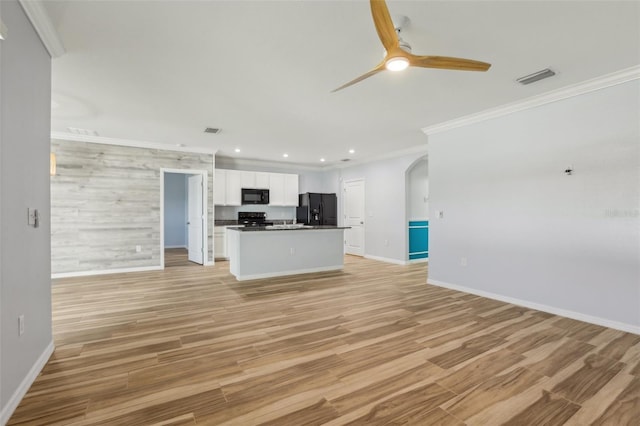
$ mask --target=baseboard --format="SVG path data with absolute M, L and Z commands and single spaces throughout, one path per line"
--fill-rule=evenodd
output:
M 53 339 L 47 346 L 43 352 L 36 361 L 30 370 L 6 404 L 0 412 L 0 425 L 5 425 L 8 421 L 15 410 L 47 362 L 55 349 Z
M 344 265 L 335 265 L 333 266 L 329 266 L 321 267 L 278 272 L 259 274 L 245 275 L 240 277 L 236 276 L 236 279 L 239 281 L 251 280 L 278 277 L 292 275 L 296 275 L 310 273 L 323 272 L 341 270 L 344 268 Z
M 367 259 L 369 259 L 383 262 L 401 265 L 406 265 L 410 262 L 396 259 L 377 256 L 365 254 L 363 257 Z
M 615 329 L 640 335 L 640 326 L 636 326 L 631 324 L 623 323 L 581 313 L 546 305 L 483 291 L 463 286 L 448 283 L 436 280 L 428 279 L 426 283 L 441 287 L 472 294 L 516 305 L 565 317 L 593 324 Z
M 411 259 L 407 262 L 410 264 L 417 263 L 428 263 L 428 258 L 420 258 L 418 259 Z
M 111 274 L 120 273 L 139 272 L 159 270 L 164 269 L 160 266 L 147 266 L 145 267 L 119 268 L 117 269 L 102 270 L 84 271 L 74 272 L 56 273 L 51 275 L 51 279 L 78 277 Z
M 177 248 L 183 249 L 187 249 L 187 246 L 183 245 L 165 245 L 164 248 L 167 249 L 179 249 Z

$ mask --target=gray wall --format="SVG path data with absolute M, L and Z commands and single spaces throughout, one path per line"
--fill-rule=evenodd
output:
M 2 19 L 8 29 L 8 38 L 0 43 L 0 406 L 2 410 L 0 422 L 7 417 L 11 407 L 7 404 L 17 402 L 18 392 L 27 390 L 20 387 L 21 383 L 30 384 L 28 372 L 37 365 L 38 359 L 52 342 L 51 319 L 50 261 L 49 156 L 51 73 L 51 59 L 17 1 L 0 1 Z M 27 208 L 37 208 L 40 213 L 40 228 L 27 226 Z M 18 337 L 18 318 L 21 314 L 25 316 L 25 333 Z
M 435 135 L 429 137 L 430 230 L 431 244 L 429 279 L 583 315 L 640 329 L 640 119 L 640 81 L 630 82 Z M 575 171 L 571 177 L 563 172 L 571 164 Z M 444 211 L 443 219 L 435 219 L 435 211 Z M 467 266 L 460 265 L 463 257 L 467 257 Z
M 187 247 L 187 175 L 176 173 L 165 173 L 164 190 L 164 238 L 165 248 L 170 247 Z
M 343 181 L 364 178 L 365 184 L 365 256 L 375 256 L 399 262 L 405 262 L 408 258 L 408 227 L 406 210 L 407 202 L 406 173 L 413 164 L 426 154 L 426 143 L 424 152 L 417 153 L 353 166 L 329 172 L 327 177 L 329 181 L 329 188 L 338 194 L 338 209 L 339 223 L 342 224 L 342 185 Z
M 52 250 L 51 266 L 53 274 L 150 267 L 160 266 L 160 168 L 206 170 L 208 174 L 208 234 L 209 260 L 213 260 L 213 155 L 68 141 L 52 140 L 52 149 L 58 157 L 58 172 L 51 182 L 52 224 L 51 246 Z M 142 245 L 141 253 L 136 252 L 136 245 Z

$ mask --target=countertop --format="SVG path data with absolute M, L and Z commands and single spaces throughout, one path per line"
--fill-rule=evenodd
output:
M 277 231 L 302 231 L 325 230 L 344 229 L 348 229 L 351 227 L 327 226 L 314 226 L 306 225 L 303 227 L 279 229 L 275 229 L 264 227 L 230 227 L 227 229 L 234 230 L 245 232 L 261 232 L 266 231 L 270 232 Z

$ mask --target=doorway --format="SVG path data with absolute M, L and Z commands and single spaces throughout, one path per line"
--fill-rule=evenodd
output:
M 207 171 L 200 170 L 161 169 L 161 243 L 160 250 L 162 267 L 197 265 L 206 265 L 208 256 L 207 231 Z
M 344 226 L 350 227 L 350 229 L 345 229 L 345 253 L 361 256 L 364 256 L 365 251 L 364 247 L 365 241 L 365 183 L 364 179 L 350 180 L 343 182 L 343 194 Z

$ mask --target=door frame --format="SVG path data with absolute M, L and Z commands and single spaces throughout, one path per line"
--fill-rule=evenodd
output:
M 346 214 L 346 203 L 345 201 L 346 185 L 350 183 L 357 182 L 362 182 L 363 190 L 363 214 L 362 235 L 362 256 L 364 257 L 366 254 L 366 227 L 367 223 L 366 216 L 366 182 L 364 177 L 360 178 L 356 178 L 344 180 L 342 181 L 341 196 L 342 200 L 341 207 L 342 213 L 341 217 L 343 226 L 346 226 L 345 222 Z M 346 254 L 346 239 L 343 248 L 344 254 Z
M 187 175 L 202 175 L 203 181 L 202 189 L 203 211 L 202 213 L 204 218 L 203 223 L 203 261 L 203 266 L 207 266 L 211 264 L 209 260 L 208 224 L 209 211 L 208 192 L 208 174 L 207 170 L 191 169 L 184 169 L 162 168 L 160 170 L 160 251 L 161 269 L 165 269 L 165 262 L 164 221 L 164 211 L 165 189 L 164 187 L 165 173 L 171 173 Z

